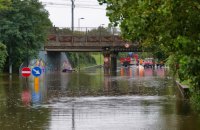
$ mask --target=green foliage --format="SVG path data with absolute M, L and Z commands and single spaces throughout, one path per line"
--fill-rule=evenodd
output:
M 77 68 L 79 64 L 81 68 L 82 67 L 90 65 L 95 65 L 96 63 L 95 58 L 94 60 L 94 56 L 93 58 L 90 53 L 82 52 L 77 53 L 71 52 L 67 52 L 66 54 L 69 60 L 73 67 L 73 68 Z
M 91 55 L 95 60 L 97 65 L 102 65 L 104 61 L 103 62 L 104 59 L 102 58 L 104 58 L 102 54 L 100 53 L 94 53 Z
M 92 35 L 103 36 L 103 35 L 107 36 L 108 35 L 112 35 L 112 31 L 106 28 L 102 27 L 98 27 L 97 29 L 93 29 L 88 31 L 87 33 L 88 35 Z
M 4 44 L 0 43 L 0 72 L 1 72 L 3 68 L 6 61 L 7 56 L 7 52 L 6 47 Z
M 11 2 L 11 0 L 0 0 L 0 11 L 8 10 L 10 6 Z
M 196 110 L 200 111 L 200 101 L 199 103 L 200 99 L 200 91 L 194 92 L 193 90 L 190 100 L 193 106 Z
M 72 35 L 72 30 L 69 28 L 62 28 L 55 27 L 51 28 L 50 32 L 54 34 L 55 33 L 67 35 Z
M 177 71 L 179 66 L 178 62 L 178 58 L 173 54 L 171 54 L 167 59 L 166 65 L 167 63 L 168 67 L 169 65 L 170 71 L 173 75 L 174 76 L 176 76 Z
M 200 90 L 200 38 L 199 40 L 200 34 L 200 0 L 192 0 L 194 1 L 186 0 L 177 1 L 169 0 L 156 0 L 152 1 L 148 0 L 98 0 L 100 4 L 107 3 L 107 16 L 109 16 L 110 21 L 115 25 L 119 24 L 121 28 L 123 37 L 131 41 L 139 41 L 142 48 L 149 49 L 154 52 L 154 55 L 160 54 L 164 54 L 163 58 L 170 56 L 168 59 L 171 61 L 167 62 L 170 64 L 172 70 L 174 70 L 174 75 L 176 72 L 181 80 L 187 80 L 191 81 L 192 88 L 198 93 Z
M 6 45 L 8 50 L 12 50 L 12 52 L 8 51 L 10 56 L 8 57 L 12 59 L 13 67 L 16 71 L 17 70 L 21 63 L 24 62 L 27 57 L 31 58 L 37 55 L 39 50 L 41 49 L 46 40 L 47 34 L 51 25 L 51 23 L 49 19 L 48 18 L 48 13 L 44 8 L 42 4 L 37 0 L 27 0 L 23 1 L 19 0 L 11 0 L 11 8 L 12 9 L 1 12 L 0 13 L 1 20 L 0 21 L 0 40 Z
M 100 35 L 102 36 L 113 35 L 113 32 L 116 32 L 115 28 L 110 28 L 112 27 L 105 28 L 101 26 L 97 28 L 81 28 L 78 30 L 74 30 L 74 32 L 72 32 L 71 28 L 59 28 L 55 27 L 50 30 L 51 33 L 56 33 L 62 35 L 70 35 L 74 34 L 76 36 L 82 36 L 86 35 L 93 36 L 100 36 Z
M 163 24 L 162 23 L 168 20 L 165 19 L 170 19 L 169 9 L 164 7 L 167 6 L 168 2 L 154 1 L 150 1 L 144 0 L 146 1 L 136 0 L 125 0 L 121 1 L 117 0 L 98 0 L 102 3 L 103 3 L 107 2 L 107 16 L 109 16 L 111 22 L 115 25 L 119 24 L 121 28 L 122 34 L 122 36 L 126 39 L 130 41 L 139 41 L 141 47 L 145 50 L 150 50 L 154 52 L 154 56 L 162 59 L 167 57 L 168 56 L 166 52 L 165 43 L 164 45 L 165 39 L 169 39 L 169 34 L 168 29 L 167 29 L 165 34 L 164 30 L 165 32 L 165 27 L 169 26 L 169 23 Z M 162 55 L 159 54 L 163 54 L 162 57 L 158 57 Z
M 118 53 L 118 58 L 125 57 L 129 56 L 128 55 L 128 53 L 126 52 L 122 52 Z

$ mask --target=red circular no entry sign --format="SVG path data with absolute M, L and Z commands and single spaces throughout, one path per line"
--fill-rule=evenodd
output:
M 31 75 L 31 69 L 28 67 L 24 67 L 23 69 L 22 67 L 22 72 L 21 72 L 23 77 L 27 77 Z
M 131 46 L 127 43 L 123 46 L 125 46 L 125 48 L 129 48 Z

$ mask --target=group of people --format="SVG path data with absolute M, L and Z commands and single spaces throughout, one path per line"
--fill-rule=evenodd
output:
M 143 60 L 141 59 L 139 60 L 139 64 L 144 66 L 144 68 L 152 68 L 157 67 L 158 69 L 158 67 L 162 68 L 164 66 L 164 62 L 163 61 L 157 62 L 153 59 L 148 58 L 148 59 Z

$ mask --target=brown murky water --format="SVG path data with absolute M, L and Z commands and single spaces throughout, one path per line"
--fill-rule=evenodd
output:
M 104 75 L 102 69 L 92 69 L 79 72 L 64 73 L 56 72 L 47 72 L 38 78 L 31 77 L 27 80 L 18 75 L 9 76 L 7 75 L 0 75 L 0 130 L 198 130 L 200 127 L 200 114 L 194 111 L 188 102 L 180 98 L 179 93 L 171 77 L 170 77 L 165 69 L 156 69 L 156 70 L 131 67 L 132 68 L 119 68 L 116 76 L 112 76 Z

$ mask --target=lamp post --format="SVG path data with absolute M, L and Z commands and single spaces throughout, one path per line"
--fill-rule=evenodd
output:
M 101 37 L 101 33 L 103 26 L 106 24 L 100 24 L 99 28 L 100 34 Z
M 86 19 L 82 17 L 83 18 L 78 18 L 78 27 L 80 31 L 80 20 L 82 19 Z
M 101 28 L 106 24 L 100 24 L 99 28 L 100 26 L 100 38 L 101 36 Z M 100 66 L 101 64 L 101 51 L 100 53 Z
M 80 18 L 78 18 L 78 29 L 80 32 L 80 20 L 82 19 L 86 19 L 82 17 Z M 75 54 L 77 54 L 78 62 L 78 69 L 80 72 L 80 61 L 78 53 Z

